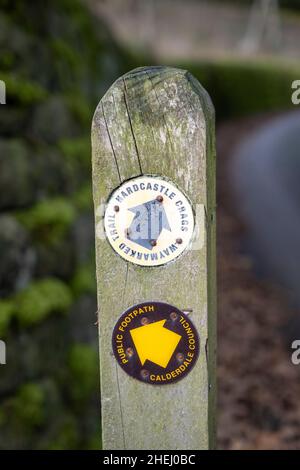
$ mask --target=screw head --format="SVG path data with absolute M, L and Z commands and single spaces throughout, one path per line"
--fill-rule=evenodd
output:
M 143 317 L 141 320 L 141 324 L 144 325 L 145 325 L 149 324 L 149 319 L 147 317 Z
M 117 212 L 119 212 L 120 208 L 118 205 L 115 205 L 114 207 L 114 211 Z
M 155 247 L 157 245 L 157 241 L 155 240 L 151 240 L 150 242 L 151 246 Z
M 132 357 L 134 353 L 133 348 L 129 347 L 126 349 L 126 354 L 128 357 Z
M 178 316 L 179 315 L 175 312 L 171 312 L 170 316 L 171 320 L 175 321 L 176 319 L 177 321 Z
M 143 379 L 147 379 L 148 378 L 150 374 L 148 370 L 144 369 L 142 369 L 140 373 L 140 374 Z
M 163 196 L 159 195 L 156 197 L 156 200 L 161 203 L 163 202 Z
M 182 238 L 177 238 L 176 241 L 177 244 L 182 244 L 183 241 Z
M 178 362 L 182 363 L 184 359 L 184 354 L 179 352 L 179 353 L 176 354 L 176 358 Z

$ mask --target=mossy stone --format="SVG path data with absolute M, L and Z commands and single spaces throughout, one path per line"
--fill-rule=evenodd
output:
M 73 199 L 75 205 L 78 210 L 82 212 L 86 211 L 90 211 L 92 206 L 93 201 L 92 190 L 92 186 L 91 184 L 87 184 L 83 186 L 74 194 Z
M 0 339 L 4 339 L 6 335 L 9 327 L 9 325 L 14 313 L 14 305 L 12 301 L 8 300 L 0 300 Z
M 95 263 L 90 263 L 79 267 L 75 273 L 73 278 L 71 282 L 71 286 L 75 296 L 78 297 L 83 294 L 92 294 L 96 295 L 96 290 L 97 290 L 96 286 L 95 267 Z
M 27 210 L 17 213 L 18 220 L 26 227 L 33 237 L 41 241 L 53 242 L 54 243 L 62 238 L 70 226 L 74 222 L 76 215 L 76 210 L 72 204 L 66 199 L 58 197 L 52 199 L 44 200 Z
M 97 385 L 99 382 L 98 354 L 96 350 L 87 344 L 79 343 L 73 345 L 70 350 L 68 363 L 72 385 L 70 388 L 70 393 L 73 400 L 77 403 L 87 400 L 96 389 Z
M 75 136 L 79 131 L 79 127 L 73 117 L 63 96 L 55 95 L 57 96 L 52 96 L 47 100 L 36 107 L 33 113 L 31 122 L 29 126 L 29 132 L 34 139 L 52 144 L 63 138 L 70 138 Z
M 11 404 L 12 412 L 19 421 L 24 424 L 27 429 L 31 429 L 39 426 L 43 423 L 45 416 L 44 410 L 45 406 L 45 397 L 43 389 L 37 384 L 33 383 L 28 383 L 21 386 L 16 397 L 12 400 Z
M 73 415 L 65 413 L 62 418 L 58 420 L 58 424 L 55 435 L 47 442 L 47 449 L 50 450 L 66 450 L 64 449 L 73 450 L 79 448 L 79 439 L 80 441 L 79 432 L 79 426 L 77 421 Z
M 0 257 L 1 261 L 0 266 L 0 293 L 2 297 L 4 296 L 11 295 L 30 281 L 33 273 L 34 265 L 34 256 L 29 244 L 29 237 L 25 228 L 11 215 L 0 215 Z
M 13 139 L 8 141 L 1 139 L 0 142 L 0 185 L 1 189 L 0 194 L 0 209 L 8 209 L 14 207 L 22 206 L 30 204 L 34 199 L 35 188 L 31 185 L 33 171 L 28 159 L 28 147 L 21 140 Z
M 45 320 L 52 313 L 67 313 L 72 303 L 72 296 L 69 287 L 59 280 L 54 278 L 48 278 L 33 283 L 26 289 L 20 293 L 18 295 L 16 299 L 16 317 L 22 326 L 31 326 L 39 323 Z

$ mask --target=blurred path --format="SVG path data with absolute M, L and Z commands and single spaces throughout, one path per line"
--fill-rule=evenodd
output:
M 284 292 L 276 285 L 256 277 L 253 268 L 253 260 L 241 252 L 241 242 L 245 233 L 243 225 L 239 219 L 231 190 L 232 182 L 229 171 L 232 156 L 236 147 L 249 133 L 268 121 L 268 117 L 256 117 L 227 123 L 220 126 L 217 133 L 218 176 L 217 180 L 218 220 L 218 361 L 219 406 L 218 447 L 228 449 L 300 449 L 300 408 L 299 404 L 300 386 L 300 366 L 293 366 L 290 361 L 291 349 L 285 343 L 283 333 L 285 326 L 293 317 L 295 313 L 290 308 Z
M 233 159 L 232 172 L 234 185 L 239 203 L 239 212 L 247 228 L 247 233 L 249 240 L 249 248 L 257 258 L 258 269 L 289 288 L 296 304 L 300 308 L 300 294 L 299 290 L 300 280 L 300 250 L 299 246 L 300 232 L 300 189 L 299 185 L 300 175 L 300 111 L 293 111 L 273 120 L 268 124 L 246 138 L 238 149 Z M 300 316 L 299 327 L 293 334 L 300 336 Z

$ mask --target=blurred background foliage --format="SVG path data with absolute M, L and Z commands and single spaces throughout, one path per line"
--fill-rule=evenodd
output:
M 91 449 L 100 447 L 100 431 L 99 380 L 96 325 L 97 315 L 94 257 L 94 234 L 91 186 L 90 124 L 95 107 L 105 91 L 118 76 L 135 67 L 160 61 L 151 50 L 138 44 L 135 50 L 118 36 L 109 16 L 99 13 L 103 5 L 107 9 L 107 2 L 89 1 L 89 7 L 78 0 L 37 0 L 33 2 L 0 0 L 0 79 L 5 81 L 7 89 L 7 105 L 0 108 L 0 338 L 7 342 L 7 365 L 0 369 L 0 449 Z M 291 108 L 290 92 L 291 80 L 300 77 L 298 65 L 272 60 L 241 60 L 231 57 L 194 59 L 187 54 L 175 61 L 166 57 L 164 61 L 189 69 L 210 93 L 216 108 L 218 122 L 251 114 Z M 285 6 L 298 8 L 298 2 L 286 1 Z

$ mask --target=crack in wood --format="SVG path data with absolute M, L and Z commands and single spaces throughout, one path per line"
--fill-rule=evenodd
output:
M 174 151 L 173 142 L 173 141 L 170 135 L 170 133 L 166 120 L 164 112 L 162 112 L 162 116 L 167 133 L 170 146 Z M 151 84 L 153 90 L 155 94 L 159 107 L 162 107 L 160 100 L 159 100 L 157 92 L 152 80 L 148 72 L 146 70 L 146 73 Z
M 117 159 L 116 156 L 110 133 L 105 115 L 103 103 L 101 101 L 101 105 L 103 117 L 106 129 L 109 139 L 111 147 L 115 162 L 119 178 L 121 184 L 122 181 Z
M 126 82 L 124 78 L 122 78 L 124 86 L 123 93 L 125 105 L 128 117 L 130 127 L 134 143 L 137 157 L 141 176 L 143 173 L 142 168 L 141 161 L 136 140 L 133 128 L 132 121 L 130 116 L 128 104 L 127 99 L 127 91 Z

